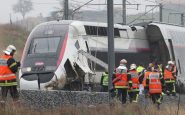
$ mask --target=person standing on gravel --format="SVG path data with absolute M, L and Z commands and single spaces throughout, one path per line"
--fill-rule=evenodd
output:
M 14 102 L 18 101 L 19 96 L 17 88 L 16 73 L 17 72 L 19 67 L 20 67 L 20 62 L 17 62 L 13 57 L 16 51 L 16 47 L 12 45 L 10 45 L 6 48 L 7 49 L 3 51 L 4 53 L 0 58 L 0 83 L 1 91 L 2 95 L 1 104 L 4 104 L 6 101 L 8 91 L 10 91 L 10 94 L 13 99 Z

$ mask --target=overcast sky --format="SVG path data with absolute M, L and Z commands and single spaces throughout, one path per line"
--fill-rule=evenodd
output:
M 38 16 L 41 12 L 43 16 L 49 16 L 51 11 L 57 10 L 56 9 L 56 7 L 59 7 L 58 1 L 56 0 L 32 0 L 34 8 L 31 12 L 26 15 L 26 17 L 31 16 Z M 1 0 L 0 9 L 0 23 L 5 23 L 9 22 L 9 18 L 11 13 L 12 19 L 14 21 L 18 20 L 22 18 L 20 14 L 16 13 L 13 12 L 12 7 L 12 6 L 18 2 L 18 0 Z M 185 0 L 126 0 L 129 2 L 133 4 L 143 4 L 139 7 L 139 11 L 136 10 L 136 6 L 127 6 L 127 12 L 130 13 L 137 13 L 145 9 L 144 6 L 144 5 L 149 4 L 155 4 L 154 1 L 161 1 L 165 3 L 168 2 L 180 4 L 185 3 Z M 86 6 L 81 9 L 83 10 L 99 10 L 106 9 L 106 6 L 95 6 L 97 7 L 90 6 Z M 70 0 L 68 1 L 74 4 L 80 5 L 90 0 Z M 93 0 L 95 1 L 91 3 L 104 3 L 108 0 Z M 115 3 L 121 3 L 122 0 L 114 0 Z

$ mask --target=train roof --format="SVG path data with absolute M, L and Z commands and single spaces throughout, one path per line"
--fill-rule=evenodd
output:
M 161 29 L 168 29 L 181 31 L 185 31 L 185 27 L 177 25 L 170 24 L 162 23 L 153 22 L 147 25 L 151 26 L 149 25 L 154 25 L 160 28 Z
M 83 26 L 89 26 L 87 25 L 92 26 L 94 26 L 107 27 L 107 23 L 99 22 L 92 22 L 84 21 L 70 20 L 61 20 L 57 21 L 58 20 L 55 21 L 51 21 L 42 23 L 37 26 L 43 25 L 58 24 L 66 25 L 64 24 L 69 25 L 80 26 L 78 25 Z M 115 28 L 119 28 L 130 29 L 130 26 L 128 25 L 114 24 L 114 25 Z M 141 28 L 141 26 L 135 26 L 137 29 Z
M 180 32 L 181 35 L 184 35 L 185 33 L 185 27 L 178 25 L 167 23 L 155 22 L 151 21 L 149 22 L 145 22 L 134 24 L 134 26 L 141 26 L 145 28 L 156 27 L 152 29 L 159 29 L 165 40 L 166 39 L 171 39 L 172 33 L 173 35 L 173 37 L 178 37 Z
M 56 25 L 67 25 L 75 27 L 78 31 L 79 34 L 82 35 L 87 35 L 87 34 L 84 27 L 87 27 L 88 30 L 88 27 L 91 27 L 89 28 L 94 27 L 92 28 L 96 27 L 94 28 L 99 27 L 105 27 L 105 28 L 107 27 L 107 23 L 97 22 L 80 21 L 74 20 L 61 20 L 57 21 L 58 20 L 54 21 L 51 21 L 42 23 L 36 26 L 35 29 L 39 27 L 40 26 Z M 133 29 L 131 26 L 118 24 L 114 24 L 114 28 L 118 30 L 118 31 L 120 30 L 133 31 L 135 31 L 131 29 Z M 141 26 L 133 26 L 137 29 L 135 30 L 141 30 L 144 28 Z
M 149 26 L 154 26 L 158 27 L 158 28 L 161 32 L 165 40 L 166 39 L 170 39 L 171 38 L 171 34 L 175 34 L 172 36 L 176 36 L 176 38 L 179 33 L 185 34 L 185 27 L 174 25 L 170 24 L 160 23 L 152 22 L 154 23 L 149 23 L 148 26 L 151 27 Z
M 69 20 L 61 20 L 57 21 L 58 20 L 54 21 L 51 21 L 42 23 L 37 26 L 42 25 L 58 24 L 68 25 L 81 26 L 94 26 L 107 27 L 107 23 L 99 22 L 91 22 L 85 21 Z M 150 21 L 152 22 L 148 22 L 142 23 L 134 24 L 134 28 L 135 27 L 138 29 L 142 28 L 146 26 L 154 25 L 160 28 L 161 29 L 169 29 L 178 30 L 185 31 L 185 27 L 180 26 L 178 25 L 163 23 L 158 22 L 154 22 Z M 114 25 L 115 28 L 119 28 L 130 29 L 131 26 L 127 25 L 115 24 Z

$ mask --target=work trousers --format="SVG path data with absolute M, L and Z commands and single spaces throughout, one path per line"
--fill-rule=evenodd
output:
M 9 90 L 11 96 L 13 100 L 13 101 L 17 101 L 19 97 L 18 90 L 17 91 L 17 86 L 3 86 L 1 87 L 2 99 L 4 101 L 6 101 L 7 95 Z
M 117 96 L 117 97 L 122 103 L 123 104 L 127 103 L 126 102 L 127 96 L 127 88 L 116 88 Z
M 161 104 L 162 96 L 162 94 L 160 93 L 153 93 L 155 94 L 150 94 L 150 95 L 152 99 L 152 101 L 155 105 L 155 103 L 160 104 Z
M 149 88 L 148 87 L 144 87 L 144 94 L 145 98 L 149 97 Z
M 129 90 L 128 93 L 130 102 L 138 102 L 139 91 L 135 91 Z
M 175 95 L 176 94 L 175 83 L 171 82 L 173 83 L 166 83 L 166 87 L 165 88 L 166 90 L 165 91 L 167 95 L 171 95 L 169 94 Z

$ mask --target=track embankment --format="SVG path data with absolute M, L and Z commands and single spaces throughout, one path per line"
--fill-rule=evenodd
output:
M 98 92 L 77 91 L 48 91 L 30 90 L 20 90 L 20 97 L 21 103 L 27 106 L 29 106 L 39 108 L 53 108 L 65 105 L 88 105 L 86 106 L 92 105 L 105 104 L 109 104 L 109 98 L 108 93 Z M 177 105 L 185 105 L 185 95 L 178 95 L 176 96 L 163 96 L 162 105 L 174 104 Z M 139 97 L 139 104 L 146 106 L 150 104 L 152 104 L 150 98 L 144 98 L 143 94 L 142 96 L 141 94 Z M 111 102 L 111 103 L 118 102 L 116 99 L 112 99 Z M 130 104 L 128 100 L 126 104 Z

